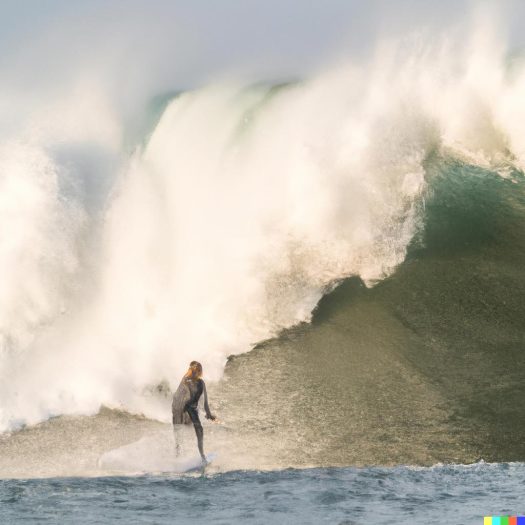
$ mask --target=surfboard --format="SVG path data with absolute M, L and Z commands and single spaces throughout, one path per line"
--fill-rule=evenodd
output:
M 200 456 L 190 457 L 191 458 L 181 459 L 178 463 L 176 459 L 176 468 L 182 469 L 174 472 L 188 473 L 193 472 L 199 472 L 203 471 L 214 461 L 218 454 L 212 452 L 206 456 L 206 462 L 202 462 Z
M 164 446 L 150 437 L 146 437 L 135 442 L 109 451 L 101 455 L 98 461 L 98 467 L 105 472 L 123 474 L 148 473 L 177 473 L 200 472 L 210 465 L 216 458 L 217 454 L 212 452 L 207 455 L 207 462 L 203 463 L 199 455 L 195 454 L 179 457 L 175 457 L 173 446 Z

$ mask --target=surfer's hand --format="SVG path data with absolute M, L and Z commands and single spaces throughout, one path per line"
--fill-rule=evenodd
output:
M 211 414 L 206 414 L 206 419 L 210 419 L 210 420 L 214 421 L 216 420 L 216 416 Z

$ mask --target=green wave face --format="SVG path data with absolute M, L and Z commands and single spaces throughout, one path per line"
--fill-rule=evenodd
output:
M 522 379 L 525 362 L 525 272 L 523 265 L 525 250 L 525 185 L 522 174 L 510 171 L 505 178 L 492 171 L 437 157 L 428 161 L 429 188 L 425 204 L 425 227 L 411 245 L 407 259 L 390 278 L 368 290 L 358 278 L 347 279 L 319 303 L 311 325 L 303 325 L 261 345 L 252 352 L 231 359 L 225 371 L 229 380 L 220 387 L 220 395 L 226 397 L 226 410 L 251 437 L 261 449 L 276 451 L 283 463 L 308 464 L 432 464 L 438 462 L 507 461 L 524 460 L 525 386 Z

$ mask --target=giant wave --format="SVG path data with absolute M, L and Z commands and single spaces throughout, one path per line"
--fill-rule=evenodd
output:
M 85 129 L 81 122 L 50 126 L 47 113 L 0 148 L 0 217 L 4 231 L 0 248 L 0 267 L 9 280 L 0 293 L 0 430 L 11 430 L 62 414 L 94 414 L 103 405 L 167 421 L 166 405 L 150 388 L 166 380 L 172 388 L 190 359 L 203 360 L 209 378 L 219 380 L 229 356 L 246 352 L 262 341 L 284 335 L 244 377 L 236 376 L 235 358 L 228 366 L 230 381 L 218 387 L 230 401 L 248 390 L 231 387 L 233 376 L 239 385 L 264 383 L 278 367 L 306 361 L 310 371 L 331 365 L 342 389 L 355 393 L 354 399 L 326 396 L 314 373 L 307 393 L 291 380 L 301 415 L 319 399 L 318 417 L 336 414 L 333 429 L 362 417 L 362 426 L 350 425 L 347 437 L 363 446 L 340 456 L 342 464 L 358 457 L 384 463 L 409 458 L 410 424 L 387 439 L 383 434 L 363 436 L 363 430 L 388 424 L 389 399 L 405 399 L 399 418 L 420 414 L 413 421 L 463 419 L 465 410 L 449 414 L 441 388 L 426 389 L 413 367 L 401 366 L 388 347 L 402 333 L 367 298 L 358 309 L 341 306 L 336 316 L 347 328 L 319 332 L 314 321 L 312 332 L 321 338 L 289 350 L 290 328 L 310 321 L 318 301 L 343 279 L 354 277 L 366 287 L 359 294 L 386 297 L 398 281 L 416 279 L 418 284 L 399 288 L 404 303 L 393 308 L 402 323 L 416 334 L 423 329 L 431 339 L 433 329 L 406 312 L 422 307 L 428 318 L 449 312 L 469 323 L 453 294 L 442 300 L 420 301 L 428 293 L 432 297 L 439 267 L 449 271 L 467 259 L 450 259 L 417 275 L 406 254 L 432 248 L 435 261 L 459 252 L 446 239 L 453 236 L 468 246 L 490 208 L 485 201 L 495 198 L 501 211 L 498 229 L 482 238 L 486 241 L 511 243 L 521 226 L 522 170 L 525 166 L 524 99 L 525 71 L 519 57 L 510 61 L 505 49 L 480 30 L 459 53 L 454 43 L 381 47 L 368 65 L 345 65 L 307 80 L 270 87 L 223 83 L 175 96 L 131 155 L 126 155 L 117 138 L 120 126 L 98 98 Z M 443 344 L 410 343 L 401 361 L 419 363 L 420 355 L 428 356 L 424 377 L 441 376 L 440 356 L 448 356 Z M 518 270 L 502 255 L 502 266 L 491 265 L 493 280 L 511 291 Z M 303 441 L 320 432 L 321 422 L 303 425 L 290 415 L 291 435 Z M 469 230 L 461 214 L 473 201 L 481 222 Z M 383 439 L 407 440 L 396 454 L 383 453 L 378 445 Z M 355 375 L 350 389 L 339 374 L 347 365 L 361 371 L 360 380 Z M 514 360 L 520 360 L 515 344 L 522 335 L 520 326 L 512 324 L 517 333 L 507 336 Z M 493 313 L 507 335 L 509 308 Z M 469 198 L 469 186 L 479 179 L 489 189 Z M 384 396 L 370 395 L 371 369 Z M 365 333 L 356 334 L 346 324 L 357 317 Z M 425 463 L 435 459 L 421 450 L 411 460 Z M 462 203 L 455 202 L 455 193 L 439 189 L 460 186 Z M 475 334 L 486 320 L 486 313 L 466 333 Z M 463 329 L 460 321 L 448 327 L 459 339 Z M 417 391 L 422 397 L 419 413 L 410 401 Z M 513 260 L 521 260 L 520 241 L 514 241 Z M 338 288 L 319 305 L 319 315 L 338 292 Z M 445 456 L 450 460 L 463 455 L 451 446 Z M 438 424 L 427 428 L 434 438 L 444 429 Z M 483 302 L 484 287 L 478 302 L 469 291 L 473 309 Z M 445 236 L 433 234 L 454 219 Z M 253 362 L 260 349 L 236 362 Z M 383 326 L 385 331 L 378 340 L 369 332 Z M 468 374 L 450 375 L 464 386 Z M 466 403 L 472 393 L 466 386 L 460 399 Z M 451 357 L 453 370 L 468 370 L 455 363 L 460 357 Z M 339 453 L 340 433 L 330 446 Z M 266 423 L 273 418 L 268 400 Z M 495 262 L 501 252 L 491 247 Z M 310 461 L 320 461 L 314 448 Z

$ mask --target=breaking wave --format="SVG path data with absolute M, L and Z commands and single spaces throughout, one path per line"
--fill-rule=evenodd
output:
M 516 180 L 525 166 L 525 70 L 519 57 L 511 60 L 505 48 L 481 30 L 460 50 L 454 42 L 380 45 L 374 58 L 366 65 L 345 65 L 303 81 L 272 86 L 219 84 L 170 97 L 158 120 L 129 156 L 119 144 L 122 126 L 96 96 L 93 115 L 83 107 L 75 124 L 49 126 L 47 114 L 38 115 L 38 123 L 0 146 L 0 219 L 2 226 L 0 267 L 6 277 L 0 295 L 0 430 L 12 429 L 60 414 L 93 414 L 102 404 L 166 420 L 164 408 L 151 394 L 151 386 L 166 381 L 173 387 L 190 359 L 202 360 L 209 378 L 220 379 L 228 355 L 242 353 L 287 328 L 310 320 L 318 301 L 345 277 L 357 276 L 370 287 L 391 275 L 406 258 L 408 248 L 426 228 L 426 202 L 431 198 L 435 161 L 464 163 L 496 173 L 501 179 Z M 90 125 L 79 133 L 88 114 Z

